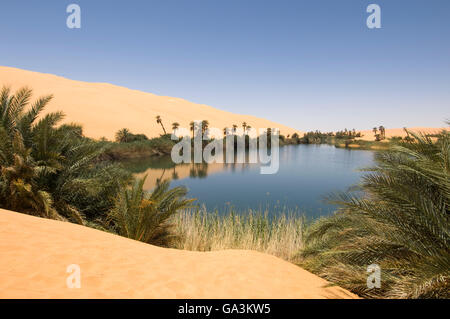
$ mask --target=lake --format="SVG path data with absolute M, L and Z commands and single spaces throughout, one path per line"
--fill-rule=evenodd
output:
M 336 148 L 330 145 L 296 145 L 280 147 L 280 166 L 277 174 L 269 175 L 261 175 L 259 170 L 260 164 L 185 164 L 175 165 L 168 156 L 124 163 L 125 167 L 139 177 L 147 176 L 145 187 L 149 191 L 161 180 L 170 179 L 172 186 L 185 185 L 189 190 L 189 197 L 197 198 L 198 204 L 205 205 L 208 210 L 228 211 L 231 207 L 240 212 L 248 209 L 259 210 L 267 210 L 272 213 L 281 211 L 288 212 L 300 212 L 310 218 L 314 218 L 331 214 L 335 207 L 323 201 L 324 197 L 334 192 L 345 191 L 360 180 L 361 174 L 357 169 L 373 165 L 374 152 L 370 151 Z

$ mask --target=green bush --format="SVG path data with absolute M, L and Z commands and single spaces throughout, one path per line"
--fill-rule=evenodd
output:
M 170 154 L 173 146 L 176 143 L 170 139 L 170 135 L 163 136 L 146 140 L 140 140 L 129 142 L 120 143 L 112 142 L 105 142 L 107 141 L 99 142 L 104 145 L 105 151 L 102 157 L 102 160 L 110 160 L 114 161 L 121 160 L 142 158 L 154 156 L 166 155 Z
M 179 212 L 178 211 L 189 207 L 194 200 L 192 199 L 186 199 L 187 189 L 183 187 L 177 187 L 169 189 L 170 184 L 167 180 L 161 183 L 150 193 L 144 192 L 143 187 L 145 182 L 145 178 L 136 181 L 131 189 L 125 188 L 120 192 L 116 199 L 114 208 L 110 211 L 109 216 L 110 226 L 112 230 L 122 236 L 148 243 L 160 246 L 170 246 L 177 239 L 177 235 L 171 231 L 173 226 L 169 219 Z

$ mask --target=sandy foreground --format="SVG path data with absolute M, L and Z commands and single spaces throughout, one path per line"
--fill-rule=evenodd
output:
M 232 250 L 213 252 L 194 252 L 161 248 L 75 224 L 43 219 L 0 209 L 0 298 L 356 298 L 352 293 L 338 287 L 324 287 L 328 282 L 299 267 L 275 257 L 254 251 Z M 81 272 L 81 288 L 68 288 L 66 281 L 68 276 L 67 267 L 72 264 L 80 265 Z
M 302 135 L 300 131 L 291 128 L 278 123 L 248 115 L 240 115 L 220 110 L 207 105 L 193 103 L 180 98 L 161 96 L 105 83 L 93 83 L 70 80 L 59 76 L 29 71 L 10 67 L 0 66 L 0 86 L 6 85 L 16 90 L 24 86 L 30 87 L 34 91 L 33 101 L 40 96 L 52 94 L 54 98 L 47 107 L 46 112 L 63 111 L 66 115 L 65 123 L 75 122 L 83 125 L 85 135 L 94 138 L 106 137 L 111 140 L 119 129 L 128 128 L 135 134 L 142 133 L 150 137 L 156 137 L 163 133 L 161 126 L 155 122 L 155 116 L 160 115 L 167 132 L 171 134 L 173 122 L 178 122 L 181 128 L 187 129 L 189 135 L 189 122 L 196 120 L 208 120 L 211 127 L 218 128 L 221 133 L 224 127 L 231 128 L 234 123 L 240 127 L 244 121 L 253 128 L 278 128 L 281 134 L 292 134 L 296 132 Z

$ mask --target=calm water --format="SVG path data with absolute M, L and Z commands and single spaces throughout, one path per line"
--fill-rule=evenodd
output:
M 197 198 L 199 204 L 204 204 L 208 210 L 218 209 L 225 212 L 231 206 L 237 210 L 254 209 L 268 209 L 272 211 L 278 211 L 283 209 L 300 211 L 309 217 L 313 218 L 322 215 L 328 215 L 333 211 L 334 207 L 322 201 L 325 195 L 338 191 L 345 191 L 351 186 L 358 182 L 362 173 L 355 170 L 371 165 L 373 161 L 373 152 L 369 151 L 340 149 L 327 145 L 299 145 L 280 147 L 280 167 L 278 173 L 273 175 L 260 175 L 259 164 L 184 164 L 175 166 L 169 157 L 136 162 L 125 163 L 127 168 L 140 177 L 148 175 L 145 187 L 149 190 L 153 188 L 158 180 L 170 179 L 172 186 L 185 185 L 189 190 L 189 196 Z

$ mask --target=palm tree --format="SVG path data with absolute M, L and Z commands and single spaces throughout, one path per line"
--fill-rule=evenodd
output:
M 37 120 L 40 114 L 51 100 L 52 95 L 41 97 L 28 108 L 32 91 L 26 88 L 20 89 L 13 95 L 8 87 L 1 90 L 0 98 L 0 207 L 43 217 L 68 220 L 83 224 L 85 214 L 95 213 L 97 217 L 111 205 L 109 197 L 129 175 L 113 165 L 100 164 L 97 159 L 104 151 L 102 144 L 83 137 L 81 126 L 73 124 L 57 126 L 64 116 L 61 112 L 49 113 Z
M 247 126 L 247 123 L 245 122 L 243 122 L 242 125 L 244 133 L 245 134 Z
M 244 133 L 248 135 L 248 133 L 252 127 L 249 125 L 247 125 L 246 128 L 246 133 Z
M 39 187 L 38 179 L 48 172 L 52 172 L 56 169 L 43 162 L 39 163 L 34 160 L 32 156 L 33 135 L 35 135 L 33 131 L 37 126 L 34 122 L 39 114 L 53 97 L 47 96 L 41 98 L 32 105 L 31 109 L 25 112 L 27 106 L 32 95 L 32 91 L 26 87 L 18 90 L 14 96 L 9 88 L 3 86 L 0 96 L 0 207 L 38 216 L 59 219 L 63 219 L 52 206 L 53 200 L 50 194 Z M 61 113 L 50 113 L 44 119 L 54 118 L 56 120 L 61 117 Z M 42 119 L 39 123 L 43 123 Z
M 377 127 L 374 127 L 373 130 L 375 137 L 377 133 Z
M 53 207 L 53 199 L 49 193 L 39 188 L 38 181 L 39 177 L 47 170 L 51 171 L 52 168 L 38 165 L 31 156 L 31 149 L 26 149 L 19 133 L 16 133 L 11 144 L 12 148 L 9 154 L 2 152 L 5 157 L 13 156 L 13 161 L 8 164 L 9 161 L 6 158 L 0 162 L 0 207 L 42 217 L 64 220 L 56 211 Z M 2 127 L 2 136 L 1 141 L 4 147 L 9 141 L 5 137 L 5 129 Z
M 172 129 L 174 133 L 175 133 L 178 128 L 179 128 L 180 124 L 178 122 L 174 122 L 173 124 L 172 122 Z
M 156 117 L 156 122 L 161 125 L 161 126 L 163 130 L 165 136 L 167 134 L 164 126 L 162 122 L 162 120 L 160 116 L 158 114 Z
M 385 139 L 385 130 L 384 126 L 379 126 L 380 135 L 381 139 Z
M 194 139 L 195 130 L 196 124 L 194 121 L 191 121 L 189 125 L 190 125 L 190 129 L 192 132 L 192 139 Z
M 443 131 L 438 136 L 436 142 L 422 134 L 408 133 L 414 136 L 414 140 L 402 142 L 385 152 L 376 153 L 376 166 L 369 170 L 371 173 L 364 176 L 359 190 L 362 195 L 342 194 L 333 198 L 332 202 L 339 206 L 338 212 L 333 216 L 319 220 L 309 230 L 305 238 L 306 246 L 303 251 L 304 265 L 311 271 L 323 274 L 328 280 L 347 288 L 364 297 L 411 298 L 450 298 L 450 231 L 449 227 L 450 183 L 450 131 Z M 367 276 L 366 272 L 367 266 L 374 263 L 378 264 L 383 272 L 383 280 L 381 289 L 368 289 L 366 283 Z
M 271 128 L 267 128 L 266 130 L 267 146 L 271 147 L 271 142 L 272 130 Z
M 237 127 L 239 127 L 235 124 L 232 125 L 233 133 L 235 134 L 237 130 Z
M 155 189 L 150 193 L 146 193 L 143 189 L 146 177 L 142 179 L 136 180 L 132 188 L 124 188 L 116 199 L 114 208 L 109 212 L 109 220 L 111 221 L 112 227 L 119 235 L 151 244 L 168 247 L 178 237 L 170 230 L 173 226 L 169 219 L 181 210 L 190 207 L 194 199 L 186 199 L 187 189 L 184 187 L 177 187 L 169 189 L 170 185 L 168 181 L 163 181 L 157 185 Z
M 202 127 L 202 134 L 204 134 L 209 127 L 209 122 L 207 120 L 203 120 L 201 123 Z
M 122 143 L 126 143 L 130 141 L 131 137 L 131 133 L 129 129 L 125 128 L 122 129 L 116 132 L 115 137 L 116 142 Z
M 225 137 L 228 133 L 228 129 L 229 131 L 228 127 L 224 127 L 223 129 L 223 133 Z
M 407 136 L 403 139 L 405 139 L 405 141 L 409 141 L 410 142 L 414 140 L 414 138 L 410 136 L 410 134 L 406 127 L 403 127 L 404 131 L 405 131 Z

